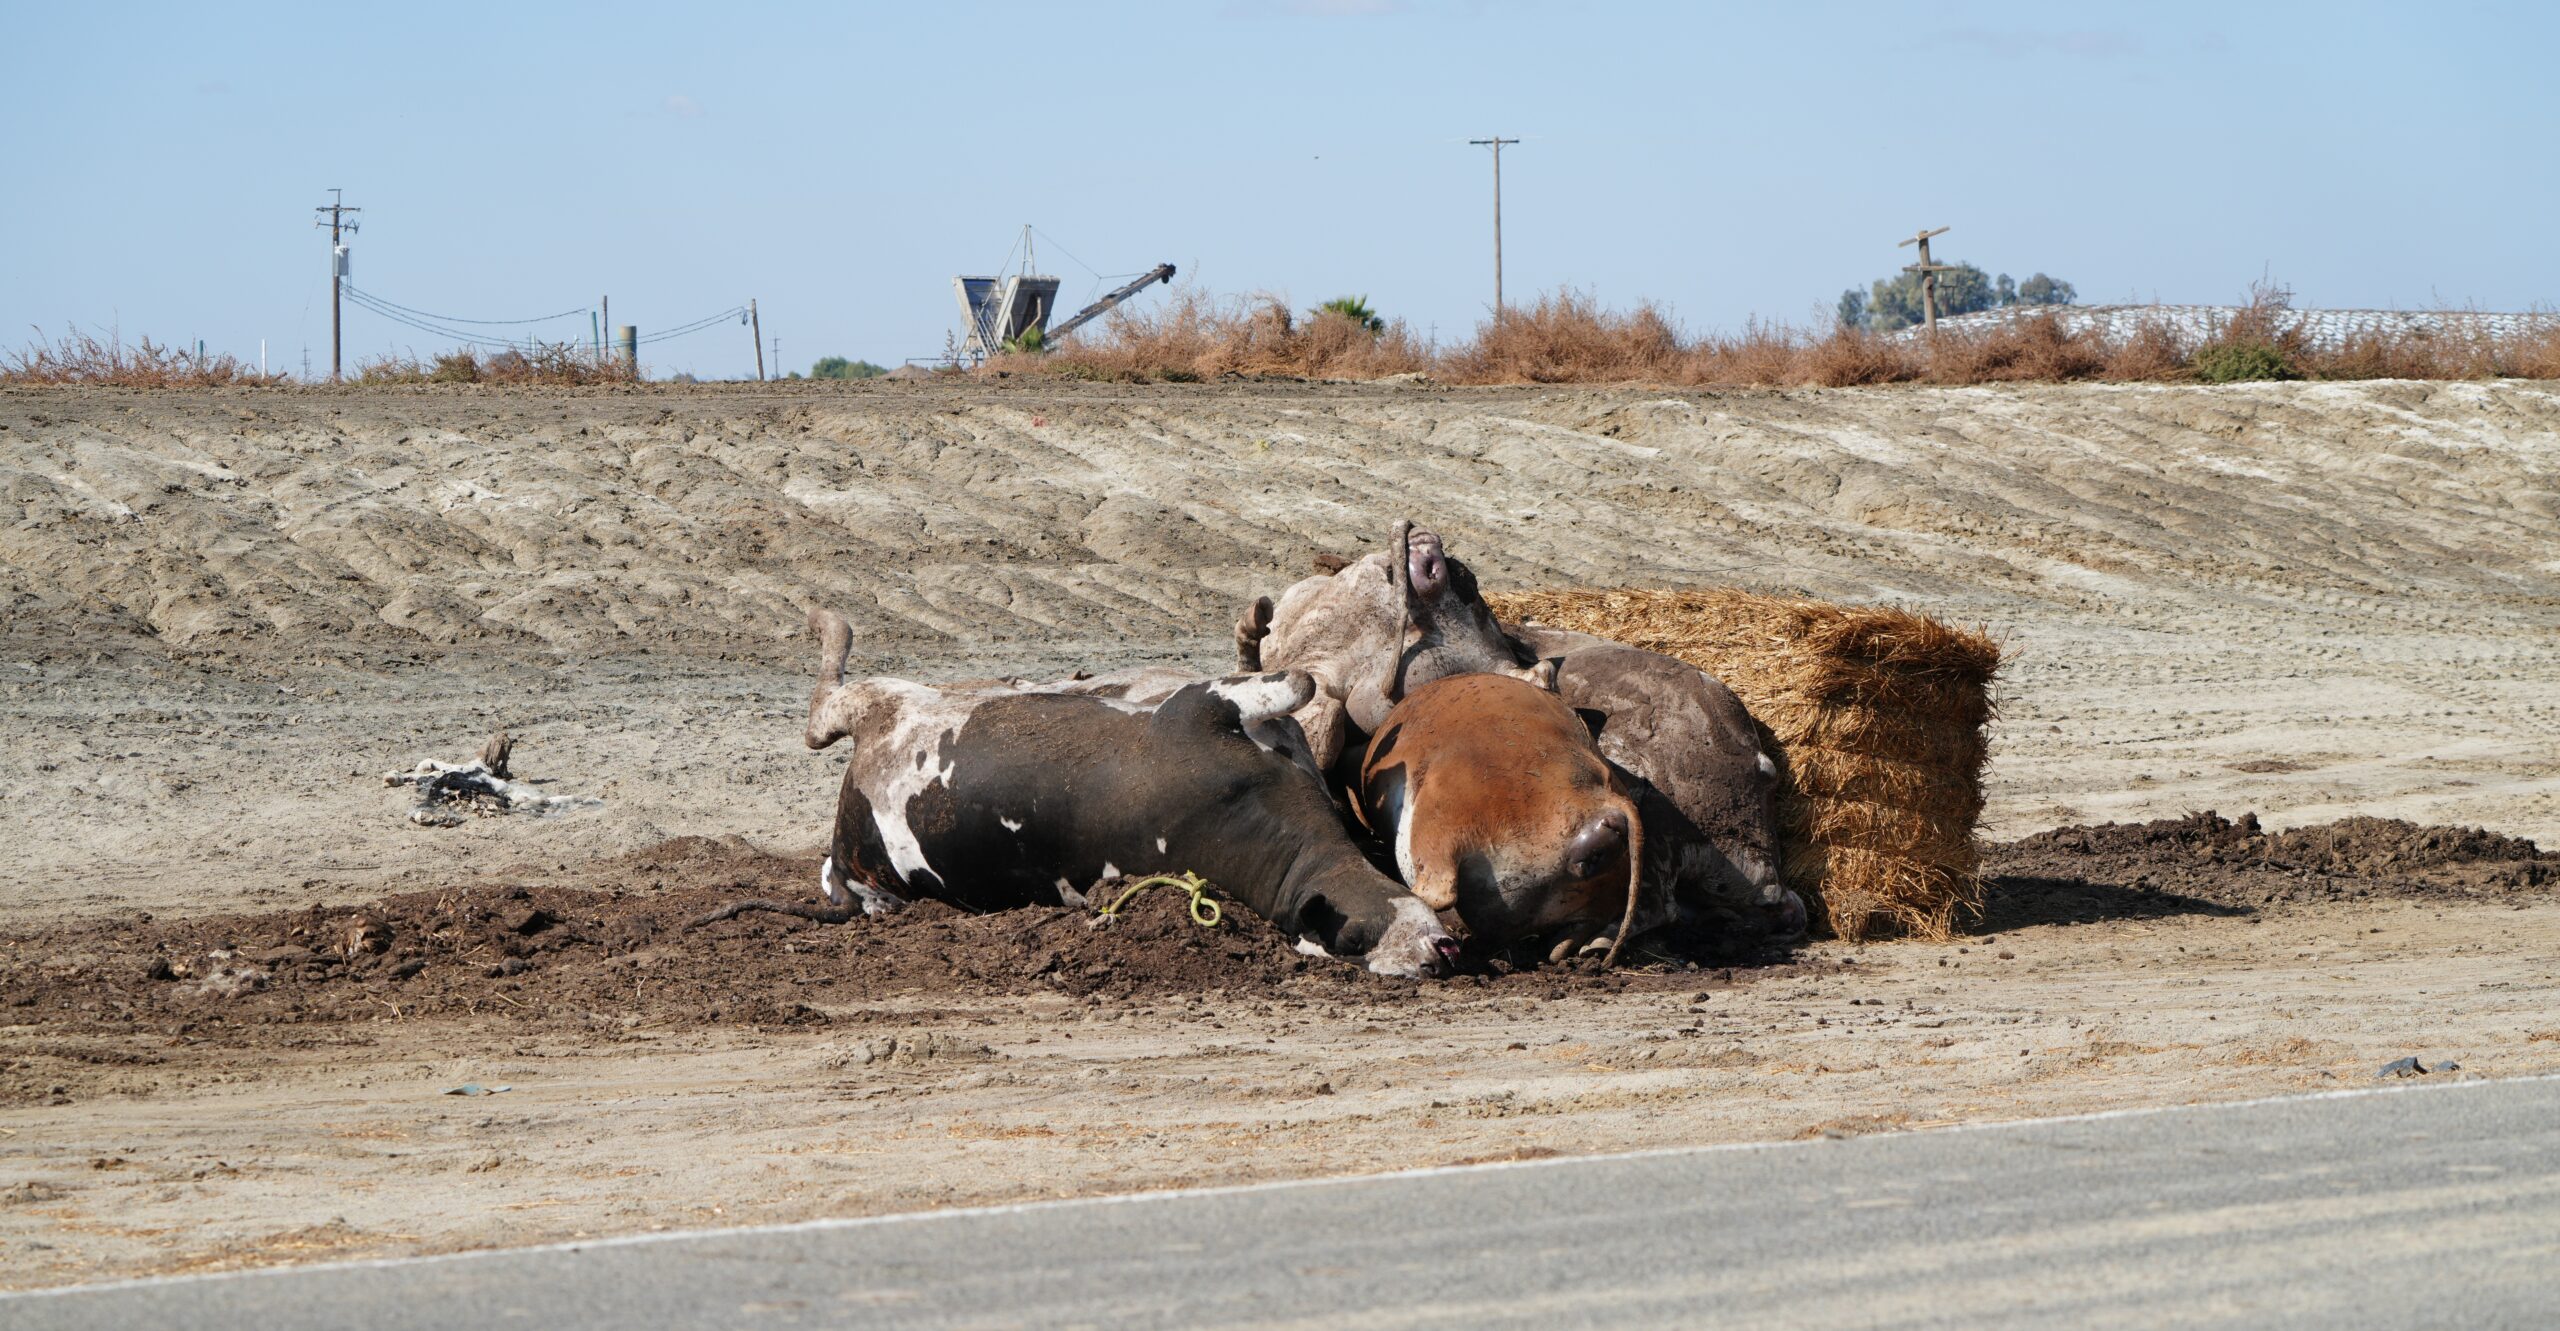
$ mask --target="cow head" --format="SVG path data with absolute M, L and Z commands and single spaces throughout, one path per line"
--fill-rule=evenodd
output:
M 1394 525 L 1388 561 L 1400 623 L 1379 695 L 1390 707 L 1412 689 L 1450 675 L 1483 672 L 1500 673 L 1535 682 L 1531 668 L 1524 668 L 1517 649 L 1483 601 L 1472 571 L 1445 551 L 1441 537 L 1401 519 Z M 1362 726 L 1373 730 L 1375 720 Z
M 1557 955 L 1595 939 L 1625 935 L 1643 862 L 1643 830 L 1637 803 L 1597 753 L 1579 719 L 1552 693 L 1489 671 L 1426 684 L 1390 716 L 1363 756 L 1358 813 L 1375 834 L 1391 843 L 1398 867 L 1418 899 L 1437 910 L 1454 910 L 1475 938 L 1496 949 L 1532 936 L 1555 944 Z

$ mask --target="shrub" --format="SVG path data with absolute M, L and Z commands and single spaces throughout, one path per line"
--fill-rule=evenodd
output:
M 1627 312 L 1603 309 L 1592 296 L 1568 290 L 1542 296 L 1531 306 L 1503 311 L 1479 325 L 1472 341 L 1447 356 L 1449 377 L 1475 383 L 1532 383 L 1616 381 L 1670 381 L 1681 378 L 1689 346 L 1660 307 L 1646 302 Z
M 547 344 L 524 349 L 508 348 L 486 353 L 470 348 L 458 348 L 422 362 L 413 354 L 391 354 L 358 363 L 355 381 L 370 385 L 470 383 L 554 385 L 574 386 L 638 382 L 640 375 L 610 354 L 600 358 L 592 350 L 570 344 Z
M 2560 320 L 2514 335 L 2402 334 L 2356 338 L 2339 347 L 2315 348 L 2306 342 L 2282 287 L 2254 285 L 2249 303 L 2211 330 L 2201 347 L 2164 319 L 2112 334 L 2093 324 L 2075 330 L 2054 310 L 2038 310 L 1977 332 L 1943 329 L 1932 339 L 1835 323 L 1815 332 L 1755 321 L 1738 334 L 1689 335 L 1657 304 L 1610 310 L 1588 294 L 1561 290 L 1481 322 L 1467 339 L 1447 347 L 1423 346 L 1400 320 L 1373 329 L 1365 298 L 1341 298 L 1298 318 L 1285 300 L 1269 295 L 1221 298 L 1184 286 L 1148 309 L 1124 306 L 1039 356 L 1002 356 L 990 362 L 996 369 L 1131 382 L 1193 380 L 1224 375 L 1286 375 L 1368 380 L 1417 371 L 1454 384 L 1641 383 L 1729 386 L 1852 386 L 1912 382 L 2237 381 L 2292 378 L 2560 377 Z
M 107 386 L 133 388 L 273 387 L 291 382 L 283 373 L 264 373 L 228 354 L 200 355 L 155 343 L 147 336 L 128 346 L 114 330 L 103 340 L 74 326 L 48 344 L 38 328 L 36 341 L 0 360 L 0 384 L 49 384 Z
M 1191 287 L 1179 287 L 1148 309 L 1126 304 L 1057 345 L 1047 356 L 999 356 L 988 363 L 999 372 L 1061 373 L 1139 383 L 1150 379 L 1184 383 L 1221 375 L 1277 375 L 1371 379 L 1428 369 L 1432 358 L 1399 320 L 1372 331 L 1340 311 L 1320 308 L 1301 325 L 1285 302 L 1269 294 L 1221 299 Z
M 2201 348 L 2191 359 L 2190 368 L 2197 381 L 2210 384 L 2289 379 L 2298 377 L 2282 349 L 2271 342 L 2259 340 L 2218 341 Z

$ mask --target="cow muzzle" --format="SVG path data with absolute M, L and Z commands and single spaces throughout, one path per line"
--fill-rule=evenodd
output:
M 1448 975 L 1456 969 L 1462 946 L 1441 924 L 1437 916 L 1419 898 L 1405 898 L 1395 903 L 1395 919 L 1381 935 L 1364 960 L 1370 972 L 1414 978 L 1430 978 Z
M 1411 533 L 1407 555 L 1407 570 L 1413 594 L 1422 601 L 1435 600 L 1448 585 L 1448 565 L 1440 538 L 1434 533 L 1418 530 Z
M 1596 878 L 1617 862 L 1626 847 L 1628 830 L 1627 815 L 1621 811 L 1612 809 L 1599 814 L 1577 832 L 1567 847 L 1566 872 L 1575 880 Z
M 1805 936 L 1808 924 L 1808 912 L 1802 897 L 1784 885 L 1775 864 L 1768 856 L 1747 853 L 1734 857 L 1750 887 L 1758 922 L 1769 937 L 1776 940 L 1791 940 Z

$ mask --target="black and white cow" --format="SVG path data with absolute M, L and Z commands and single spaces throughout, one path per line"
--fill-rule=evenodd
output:
M 942 689 L 890 678 L 843 681 L 851 634 L 841 617 L 822 611 L 811 618 L 822 641 L 822 666 L 804 738 L 813 750 L 853 740 L 821 886 L 831 904 L 878 914 L 925 896 L 978 912 L 1039 904 L 1078 904 L 1100 882 L 1130 875 L 1195 872 L 1299 941 L 1302 950 L 1362 959 L 1372 972 L 1415 976 L 1445 973 L 1459 949 L 1429 907 L 1370 864 L 1350 839 L 1319 780 L 1289 753 L 1258 743 L 1251 733 L 1306 704 L 1316 685 L 1302 670 L 1241 675 L 1186 684 L 1151 707 L 1122 698 L 1011 687 Z

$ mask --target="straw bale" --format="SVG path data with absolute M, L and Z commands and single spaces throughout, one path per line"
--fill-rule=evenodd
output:
M 1751 712 L 1779 757 L 1783 873 L 1809 903 L 1817 927 L 1852 940 L 1898 931 L 1941 939 L 1981 905 L 1976 823 L 1999 648 L 1988 636 L 1909 612 L 1758 595 L 1737 590 L 1619 590 L 1537 592 L 1487 597 L 1500 618 L 1586 632 L 1686 660 L 1729 686 Z

